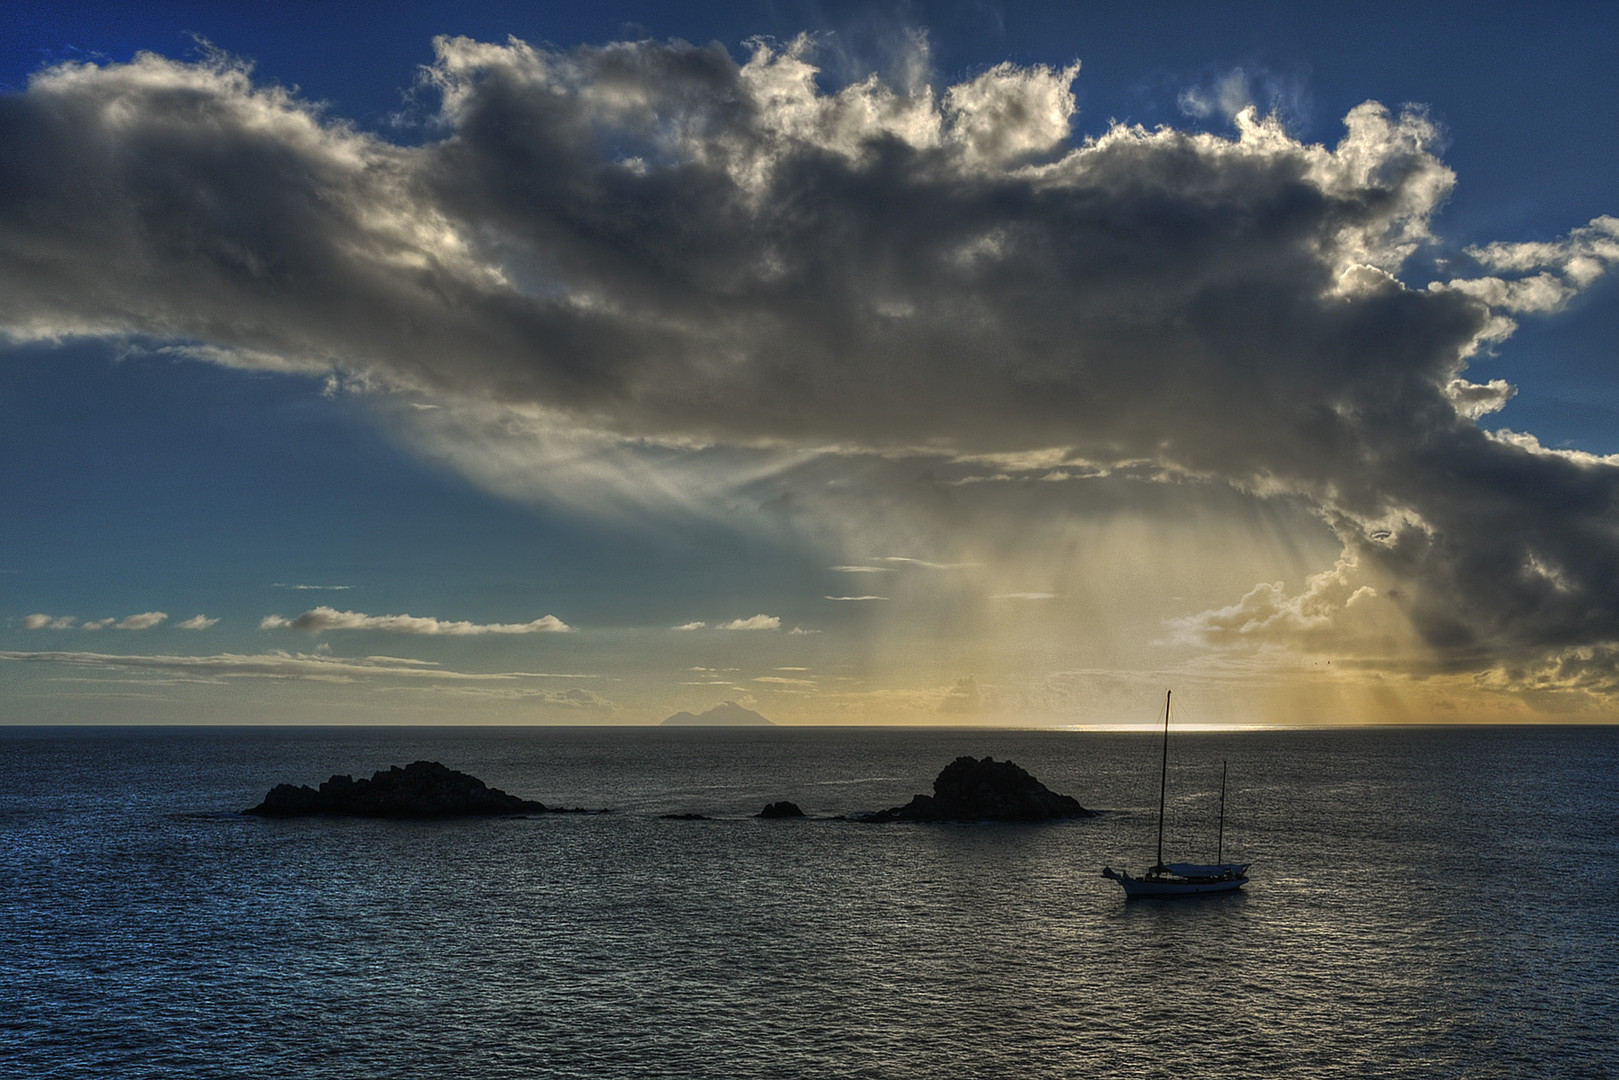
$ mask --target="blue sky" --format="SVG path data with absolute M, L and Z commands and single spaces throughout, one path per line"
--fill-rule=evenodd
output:
M 0 722 L 644 722 L 737 699 L 785 723 L 1109 723 L 1148 718 L 1161 685 L 1196 688 L 1213 723 L 1613 719 L 1619 434 L 1615 244 L 1614 16 L 1604 9 L 1361 5 L 1320 16 L 1283 5 L 962 5 L 397 6 L 42 5 L 1 14 L 0 303 Z

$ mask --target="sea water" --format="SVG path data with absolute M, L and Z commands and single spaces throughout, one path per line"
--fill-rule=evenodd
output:
M 862 729 L 386 729 L 0 728 L 0 1075 L 7 1077 L 681 1077 L 1614 1077 L 1619 1058 L 1619 728 L 1456 728 L 1188 733 L 1172 740 L 1165 858 L 1202 861 L 1217 854 L 1221 763 L 1230 766 L 1222 855 L 1253 864 L 1251 884 L 1236 894 L 1127 902 L 1102 865 L 1140 871 L 1156 857 L 1159 748 L 1157 733 Z M 436 760 L 548 805 L 610 811 L 471 821 L 264 820 L 240 814 L 275 784 L 370 772 L 419 759 Z M 1009 758 L 1100 816 L 1045 825 L 862 825 L 847 815 L 904 803 L 958 754 Z M 779 798 L 799 803 L 807 820 L 761 820 L 752 815 Z

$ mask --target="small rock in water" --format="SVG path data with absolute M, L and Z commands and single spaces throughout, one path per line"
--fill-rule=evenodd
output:
M 761 818 L 800 818 L 805 817 L 804 812 L 795 803 L 788 801 L 779 801 L 768 804 L 757 816 Z

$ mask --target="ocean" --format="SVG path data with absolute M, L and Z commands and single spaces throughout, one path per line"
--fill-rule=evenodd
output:
M 945 729 L 399 728 L 0 728 L 0 1076 L 24 1078 L 654 1078 L 1223 1077 L 1604 1078 L 1619 1075 L 1619 728 L 1452 728 L 1191 732 L 1173 737 L 1165 857 L 1208 861 L 1216 854 L 1220 765 L 1229 764 L 1223 854 L 1254 866 L 1241 893 L 1127 902 L 1102 865 L 1141 872 L 1156 854 L 1158 734 Z M 422 759 L 437 760 L 519 796 L 608 812 L 469 821 L 262 820 L 240 814 L 277 782 L 313 783 Z M 1007 757 L 1100 815 L 1044 825 L 857 823 L 841 816 L 902 804 L 958 755 Z M 761 820 L 752 815 L 780 798 L 800 804 L 807 820 Z

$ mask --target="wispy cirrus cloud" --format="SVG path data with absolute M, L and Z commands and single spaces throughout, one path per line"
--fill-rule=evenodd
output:
M 212 618 L 199 614 L 174 624 L 176 629 L 191 630 L 205 630 L 217 625 L 221 620 L 216 617 Z
M 61 665 L 80 668 L 153 673 L 225 680 L 251 678 L 347 682 L 382 678 L 443 681 L 504 681 L 542 679 L 590 679 L 591 675 L 529 672 L 498 672 L 484 673 L 447 670 L 432 662 L 380 656 L 344 658 L 323 654 L 276 652 L 264 654 L 223 653 L 203 656 L 160 655 L 118 655 L 76 651 L 0 651 L 0 662 Z
M 515 635 L 537 633 L 570 632 L 574 629 L 551 614 L 526 623 L 506 624 L 480 624 L 464 621 L 446 621 L 435 618 L 407 615 L 372 615 L 320 606 L 293 618 L 271 615 L 261 620 L 260 627 L 265 630 L 290 629 L 314 632 L 360 630 L 435 636 Z
M 562 711 L 594 714 L 599 718 L 615 712 L 620 708 L 617 702 L 586 688 L 575 687 L 563 690 L 510 684 L 480 685 L 466 681 L 449 681 L 428 686 L 437 694 L 478 703 L 535 706 Z M 378 687 L 380 693 L 420 693 L 423 687 L 419 685 Z
M 153 628 L 166 621 L 169 617 L 166 613 L 153 611 L 129 616 L 114 624 L 114 629 L 125 630 L 141 630 Z
M 1246 109 L 1254 108 L 1290 123 L 1306 120 L 1311 109 L 1306 80 L 1299 75 L 1238 67 L 1217 73 L 1212 73 L 1204 81 L 1182 89 L 1176 102 L 1184 115 L 1200 119 L 1220 118 L 1235 124 Z
M 944 571 L 968 569 L 982 567 L 982 563 L 974 562 L 963 562 L 947 563 L 902 556 L 885 556 L 880 561 L 906 566 L 916 567 L 922 569 Z

